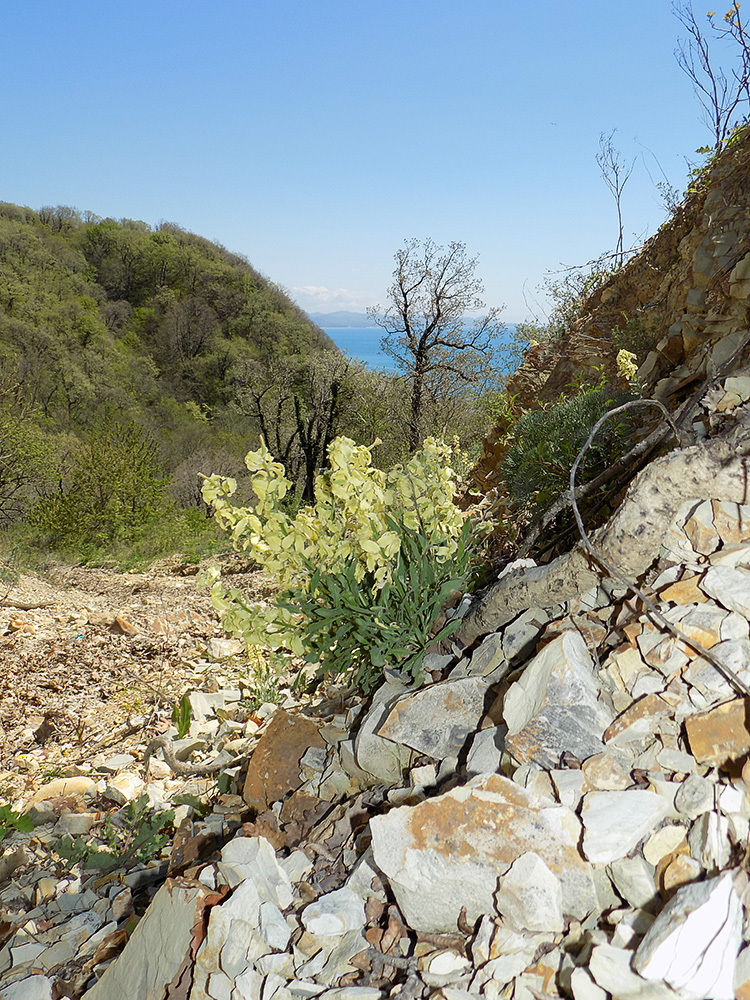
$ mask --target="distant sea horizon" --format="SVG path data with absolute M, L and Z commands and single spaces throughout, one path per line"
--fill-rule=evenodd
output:
M 379 369 L 392 372 L 396 370 L 395 360 L 380 350 L 380 342 L 384 334 L 383 330 L 378 326 L 362 327 L 323 326 L 322 328 L 340 350 L 359 360 L 372 369 Z M 515 328 L 515 324 L 506 324 L 507 331 L 512 332 Z

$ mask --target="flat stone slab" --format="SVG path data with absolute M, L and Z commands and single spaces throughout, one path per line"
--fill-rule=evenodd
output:
M 583 854 L 592 863 L 606 864 L 626 857 L 644 836 L 654 830 L 669 811 L 669 804 L 664 797 L 647 790 L 634 789 L 621 791 L 593 791 L 584 796 L 581 816 L 584 828 L 583 843 Z
M 750 729 L 745 698 L 738 698 L 689 717 L 684 721 L 691 752 L 699 763 L 726 768 L 739 768 L 740 764 L 750 752 Z
M 485 710 L 488 685 L 482 678 L 472 677 L 444 681 L 419 690 L 398 700 L 377 732 L 379 736 L 408 747 L 439 760 L 460 754 L 471 734 L 477 730 Z
M 299 762 L 309 747 L 326 747 L 325 742 L 315 722 L 301 714 L 292 715 L 282 710 L 277 710 L 260 740 L 249 762 L 243 793 L 243 798 L 248 806 L 262 813 L 272 803 L 283 798 L 302 784 Z
M 573 630 L 568 630 L 544 647 L 528 665 L 519 679 L 508 690 L 504 704 L 504 718 L 509 730 L 505 745 L 510 754 L 519 764 L 532 763 L 550 769 L 557 767 L 563 753 L 570 753 L 582 760 L 603 751 L 603 734 L 612 721 L 612 713 L 599 699 L 599 688 L 591 656 L 581 636 Z
M 499 880 L 520 856 L 532 850 L 560 882 L 562 913 L 582 920 L 597 904 L 591 866 L 581 858 L 578 848 L 580 824 L 573 812 L 564 806 L 550 804 L 501 775 L 482 775 L 461 786 L 417 805 L 401 807 L 371 819 L 372 846 L 375 863 L 386 876 L 409 925 L 418 930 L 455 932 L 461 907 L 466 905 L 468 922 L 472 923 L 482 914 L 495 912 L 494 896 Z

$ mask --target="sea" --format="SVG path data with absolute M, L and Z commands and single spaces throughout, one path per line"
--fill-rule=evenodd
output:
M 395 371 L 395 363 L 392 358 L 380 350 L 380 341 L 383 335 L 383 331 L 380 327 L 357 328 L 342 327 L 332 328 L 323 327 L 324 331 L 334 342 L 339 349 L 364 363 L 372 369 L 383 369 L 389 371 Z
M 389 356 L 380 350 L 380 341 L 383 336 L 383 330 L 378 327 L 355 328 L 351 327 L 322 327 L 328 335 L 341 350 L 363 362 L 372 369 L 379 369 L 389 371 L 396 371 L 395 361 Z M 515 328 L 515 324 L 506 324 L 507 331 L 506 336 Z

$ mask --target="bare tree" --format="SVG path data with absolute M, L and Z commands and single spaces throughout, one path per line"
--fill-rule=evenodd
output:
M 729 75 L 712 60 L 709 40 L 699 26 L 690 3 L 673 2 L 673 11 L 687 33 L 687 37 L 679 41 L 675 53 L 678 64 L 691 81 L 695 93 L 703 110 L 703 119 L 712 134 L 714 150 L 720 149 L 735 123 L 739 106 L 750 101 L 750 53 L 749 40 L 739 12 L 740 3 L 735 2 L 724 18 L 725 27 L 718 26 L 713 19 L 713 12 L 706 17 L 716 38 L 730 37 L 739 45 L 741 57 L 739 66 L 733 69 Z
M 615 200 L 618 219 L 618 238 L 615 250 L 615 260 L 621 267 L 624 262 L 624 236 L 622 212 L 622 193 L 634 167 L 635 159 L 628 164 L 622 159 L 619 151 L 615 149 L 612 142 L 616 129 L 607 136 L 602 132 L 599 138 L 599 151 L 596 155 L 596 160 L 605 183 L 610 190 Z
M 467 312 L 484 308 L 482 283 L 475 275 L 478 258 L 467 256 L 465 243 L 451 242 L 445 249 L 428 239 L 423 242 L 412 238 L 395 255 L 396 265 L 388 292 L 390 303 L 384 311 L 379 305 L 367 311 L 385 332 L 380 348 L 395 360 L 397 367 L 410 382 L 411 396 L 408 430 L 409 449 L 413 450 L 419 447 L 426 401 L 442 381 L 454 390 L 457 383 L 466 387 L 480 384 L 493 363 L 495 352 L 494 338 L 505 328 L 499 320 L 500 309 L 494 308 L 472 323 L 467 320 Z

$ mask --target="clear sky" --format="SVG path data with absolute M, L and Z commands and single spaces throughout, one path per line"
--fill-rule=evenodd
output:
M 96 0 L 27 0 L 2 5 L 0 200 L 33 206 L 64 204 L 105 216 L 174 222 L 240 253 L 309 311 L 358 310 L 385 300 L 395 252 L 408 237 L 463 241 L 479 259 L 488 305 L 506 305 L 505 320 L 521 321 L 546 271 L 583 262 L 614 248 L 617 236 L 615 206 L 594 162 L 600 133 L 617 129 L 614 142 L 626 157 L 639 159 L 624 194 L 626 245 L 653 233 L 666 215 L 654 183 L 664 175 L 682 191 L 695 149 L 709 140 L 690 86 L 672 55 L 681 28 L 667 0 L 355 0 Z

